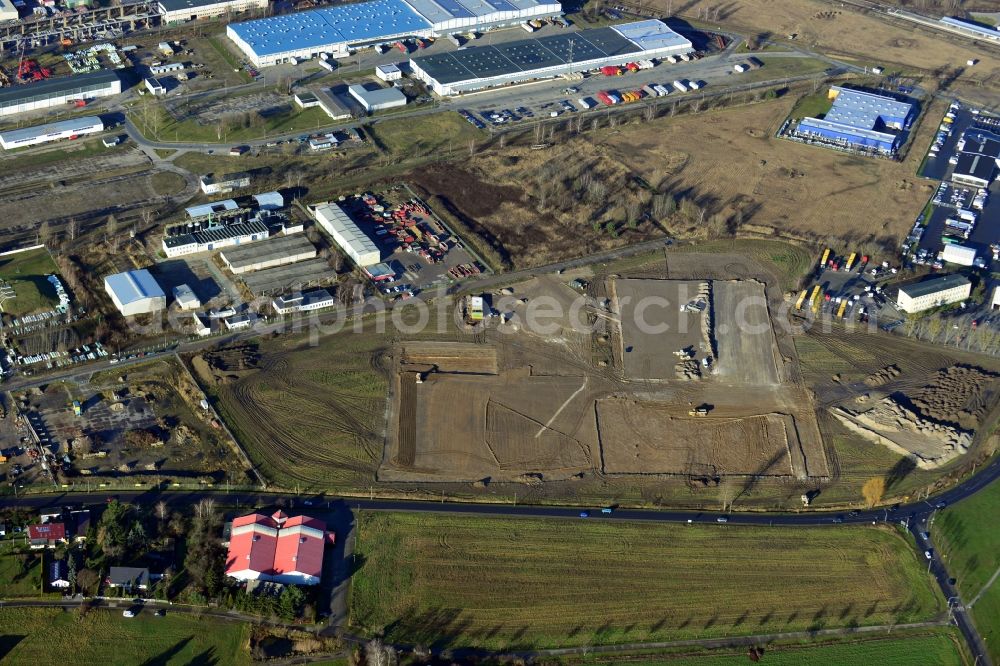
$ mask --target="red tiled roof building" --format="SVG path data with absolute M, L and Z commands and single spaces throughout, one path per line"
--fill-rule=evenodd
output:
M 332 540 L 332 534 L 327 535 L 325 522 L 306 516 L 287 517 L 281 510 L 270 516 L 256 513 L 234 519 L 232 526 L 226 565 L 226 575 L 241 580 L 261 580 L 288 584 L 313 585 L 319 584 L 322 572 L 324 548 L 327 542 Z

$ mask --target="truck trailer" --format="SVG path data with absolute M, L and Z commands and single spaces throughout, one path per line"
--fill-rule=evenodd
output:
M 671 83 L 675 89 L 680 92 L 687 92 L 688 90 L 687 86 L 679 80 L 675 80 Z

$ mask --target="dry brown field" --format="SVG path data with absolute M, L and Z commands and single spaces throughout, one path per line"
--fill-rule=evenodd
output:
M 796 100 L 782 99 L 738 109 L 722 110 L 635 125 L 600 140 L 592 149 L 606 152 L 610 159 L 622 160 L 653 186 L 669 192 L 683 192 L 710 211 L 729 215 L 741 210 L 742 221 L 783 234 L 818 239 L 833 237 L 857 240 L 886 238 L 894 244 L 907 232 L 932 192 L 914 176 L 920 157 L 937 122 L 924 123 L 913 140 L 915 148 L 903 162 L 858 157 L 774 137 Z M 929 118 L 940 112 L 936 106 L 929 111 Z
M 750 35 L 763 35 L 784 41 L 792 34 L 798 35 L 790 43 L 795 46 L 833 55 L 851 56 L 872 64 L 901 68 L 905 71 L 910 68 L 932 71 L 941 66 L 964 67 L 968 58 L 975 56 L 981 60 L 975 67 L 965 69 L 962 78 L 971 81 L 994 80 L 1000 72 L 1000 60 L 974 45 L 972 41 L 937 33 L 913 24 L 892 25 L 881 20 L 832 3 L 815 0 L 782 0 L 779 6 L 769 0 L 739 0 L 723 4 L 719 20 L 710 22 Z M 688 0 L 680 5 L 674 2 L 673 7 L 682 16 L 695 19 L 706 9 L 712 10 L 720 4 L 709 0 Z M 671 0 L 654 0 L 653 5 L 666 12 Z

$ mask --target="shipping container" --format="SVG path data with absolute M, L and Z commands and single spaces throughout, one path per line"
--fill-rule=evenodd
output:
M 622 74 L 621 68 L 617 66 L 604 66 L 600 68 L 601 73 L 606 76 L 617 76 Z
M 675 80 L 672 84 L 675 89 L 680 92 L 687 92 L 688 89 L 686 85 L 679 80 Z
M 589 109 L 594 106 L 588 98 L 581 98 L 576 102 L 584 109 Z
M 661 84 L 657 84 L 654 86 L 659 96 L 667 96 L 669 93 L 669 89 L 665 86 Z
M 642 88 L 643 92 L 650 97 L 654 97 L 659 96 L 652 84 L 648 84 Z
M 521 24 L 521 27 L 526 31 L 530 33 L 532 33 L 537 29 L 529 23 L 527 22 L 526 22 Z

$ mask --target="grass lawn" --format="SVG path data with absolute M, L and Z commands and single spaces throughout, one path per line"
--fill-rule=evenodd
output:
M 58 273 L 58 269 L 46 249 L 41 249 L 0 257 L 0 278 L 8 282 L 13 288 L 16 294 L 15 298 L 3 302 L 2 306 L 3 312 L 18 316 L 44 308 L 48 308 L 57 303 L 55 291 L 45 276 Z
M 184 178 L 180 175 L 173 172 L 162 171 L 154 174 L 151 178 L 151 184 L 153 188 L 158 195 L 171 195 L 176 194 L 184 190 L 185 184 Z
M 431 114 L 414 118 L 404 118 L 380 121 L 370 127 L 370 131 L 379 143 L 392 153 L 401 157 L 410 157 L 418 155 L 434 153 L 446 149 L 450 152 L 458 151 L 468 154 L 468 144 L 470 140 L 480 141 L 486 137 L 485 133 L 471 125 L 456 113 L 448 111 Z
M 120 610 L 92 610 L 81 618 L 76 612 L 59 609 L 0 609 L 0 659 L 6 664 L 25 664 L 33 666 L 65 660 L 74 664 L 99 664 L 106 666 L 143 664 L 209 664 L 226 665 L 251 663 L 246 648 L 249 632 L 249 625 L 168 611 L 166 617 L 156 618 L 148 610 L 131 619 L 122 618 Z
M 24 170 L 41 167 L 58 162 L 70 159 L 81 159 L 120 149 L 130 142 L 125 142 L 109 148 L 104 146 L 101 137 L 97 137 L 83 140 L 71 141 L 63 141 L 53 144 L 52 149 L 39 152 L 29 152 L 33 148 L 25 148 L 18 150 L 2 152 L 8 157 L 0 162 L 8 171 Z
M 300 109 L 290 99 L 287 110 L 268 116 L 258 127 L 233 127 L 224 132 L 221 139 L 215 124 L 201 124 L 193 119 L 178 122 L 158 104 L 147 111 L 141 108 L 134 108 L 131 117 L 136 126 L 147 138 L 164 141 L 236 144 L 243 140 L 260 139 L 272 135 L 280 135 L 295 132 L 310 133 L 322 127 L 330 126 L 334 124 L 328 115 L 319 107 Z
M 43 596 L 40 590 L 39 585 L 41 578 L 41 557 L 39 553 L 34 552 L 27 555 L 28 559 L 27 570 L 22 572 L 21 565 L 16 555 L 9 553 L 0 554 L 0 598 L 9 599 L 23 597 L 38 597 Z
M 764 657 L 761 662 L 770 666 L 799 666 L 803 664 L 821 664 L 825 666 L 853 666 L 861 664 L 878 664 L 882 666 L 909 666 L 913 664 L 934 664 L 938 666 L 963 666 L 960 644 L 961 639 L 953 629 L 939 628 L 886 636 L 836 639 L 816 644 L 771 644 L 764 647 Z M 708 650 L 703 654 L 692 654 L 690 650 L 634 656 L 624 659 L 622 655 L 609 656 L 594 656 L 565 661 L 566 666 L 589 665 L 601 666 L 624 663 L 634 666 L 734 666 L 750 663 L 747 651 L 740 649 Z
M 771 270 L 777 279 L 780 287 L 783 291 L 789 291 L 797 288 L 802 277 L 810 271 L 815 259 L 807 248 L 780 241 L 760 239 L 719 239 L 711 241 L 677 245 L 671 248 L 669 252 L 685 252 L 708 253 L 726 252 L 748 256 L 762 264 L 764 268 Z
M 733 73 L 733 78 L 726 83 L 736 84 L 787 78 L 822 72 L 830 67 L 829 63 L 814 58 L 782 57 L 776 54 L 771 54 L 771 57 L 762 58 L 766 65 L 758 69 L 739 74 Z
M 664 640 L 922 620 L 941 612 L 942 603 L 912 550 L 896 533 L 868 528 L 828 529 L 737 528 L 726 526 L 688 526 L 379 513 L 361 513 L 357 550 L 361 563 L 352 583 L 351 622 L 364 631 L 384 630 L 389 640 L 441 646 L 475 646 L 493 649 L 528 648 Z
M 1000 531 L 996 526 L 996 519 L 1000 512 L 1000 483 L 995 482 L 984 490 L 944 510 L 937 518 L 932 531 L 942 555 L 946 558 L 948 570 L 955 578 L 964 603 L 968 604 L 975 598 L 1000 567 Z M 972 608 L 972 614 L 994 660 L 1000 659 L 1000 579 L 986 590 Z
M 817 117 L 823 116 L 831 109 L 833 101 L 828 98 L 828 92 L 825 88 L 815 93 L 804 96 L 799 100 L 793 108 L 790 114 L 792 118 Z

